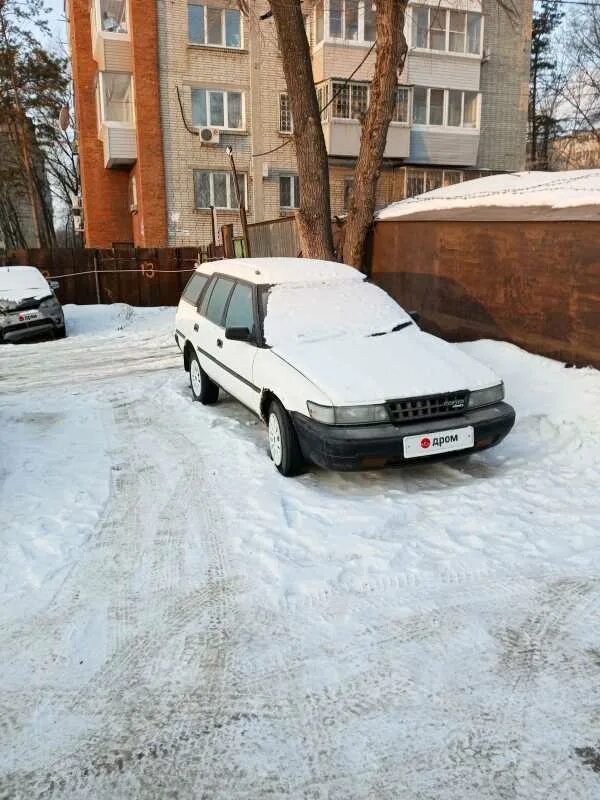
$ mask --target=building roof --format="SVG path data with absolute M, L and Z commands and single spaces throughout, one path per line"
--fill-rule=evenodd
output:
M 199 264 L 196 269 L 205 274 L 222 273 L 258 284 L 308 283 L 318 281 L 345 280 L 353 279 L 363 280 L 365 276 L 353 268 L 340 263 L 311 259 L 275 257 L 268 258 L 249 258 L 227 259 Z
M 417 220 L 438 220 L 476 221 L 497 220 L 600 220 L 600 169 L 559 172 L 524 172 L 489 176 L 439 189 L 395 203 L 381 210 L 376 217 L 378 221 L 406 219 Z

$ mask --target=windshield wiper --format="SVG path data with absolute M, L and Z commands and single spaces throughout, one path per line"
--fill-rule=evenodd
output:
M 377 332 L 368 335 L 371 337 L 383 336 L 389 333 L 397 332 L 406 328 L 412 325 L 414 321 L 410 320 L 399 324 L 395 326 L 389 331 Z

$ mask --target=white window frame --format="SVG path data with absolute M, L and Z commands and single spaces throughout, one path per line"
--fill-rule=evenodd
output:
M 422 3 L 418 3 L 408 7 L 408 32 L 407 41 L 410 43 L 409 48 L 411 52 L 424 52 L 436 54 L 470 58 L 473 59 L 481 59 L 483 55 L 483 48 L 485 19 L 482 13 L 459 8 L 441 8 L 437 5 L 433 6 Z M 457 11 L 465 14 L 465 25 L 464 29 L 465 39 L 465 47 L 463 52 L 450 50 L 450 11 Z M 414 8 L 424 9 L 428 10 L 428 47 L 418 47 L 413 45 L 413 35 L 415 24 L 412 13 Z M 430 46 L 431 16 L 432 11 L 445 13 L 445 50 L 433 49 Z M 474 53 L 468 52 L 468 13 L 478 14 L 480 18 L 480 30 L 479 53 Z
M 278 129 L 279 133 L 287 135 L 292 135 L 294 132 L 294 128 L 293 119 L 290 100 L 288 92 L 281 92 L 279 95 L 279 124 Z M 285 129 L 282 125 L 282 102 L 283 98 L 287 98 L 288 109 L 287 113 L 289 114 L 290 124 L 289 129 Z
M 214 174 L 224 174 L 228 176 L 226 184 L 226 194 L 227 206 L 215 206 L 215 209 L 221 211 L 230 211 L 234 212 L 238 211 L 236 193 L 233 183 L 234 179 L 232 174 L 229 170 L 209 169 L 194 169 L 192 177 L 193 185 L 194 205 L 194 209 L 198 211 L 210 210 L 210 206 L 196 206 L 196 200 L 195 173 L 200 172 L 208 173 L 209 177 L 209 190 L 211 203 L 214 207 Z M 246 211 L 248 209 L 248 188 L 247 173 L 241 172 L 238 177 L 243 185 L 239 187 L 245 202 Z M 236 206 L 232 206 L 232 201 L 236 202 Z
M 392 119 L 390 123 L 392 125 L 403 127 L 409 127 L 412 123 L 412 114 L 413 94 L 412 87 L 401 84 L 398 84 L 396 88 L 396 93 L 400 90 L 406 91 L 408 95 L 408 104 L 407 119 L 405 122 Z M 395 108 L 394 111 L 395 114 Z
M 131 73 L 122 73 L 112 70 L 104 72 L 98 72 L 96 78 L 96 99 L 97 113 L 99 113 L 99 130 L 104 126 L 130 130 L 136 128 L 135 101 L 135 89 L 134 78 Z M 131 86 L 131 105 L 132 117 L 131 122 L 114 121 L 106 119 L 104 82 L 107 75 L 125 75 L 129 78 Z
M 364 38 L 365 8 L 365 4 L 369 3 L 373 4 L 373 0 L 359 0 L 358 7 L 358 35 L 357 39 L 346 39 L 344 36 L 340 37 L 332 37 L 330 31 L 330 12 L 331 4 L 330 0 L 324 0 L 324 41 L 332 43 L 338 43 L 342 42 L 346 45 L 361 46 L 369 46 L 373 44 L 372 40 Z M 346 23 L 346 4 L 347 0 L 341 0 L 343 5 L 342 12 L 342 30 L 345 35 Z M 316 18 L 315 20 L 315 31 L 316 29 Z
M 234 133 L 246 132 L 245 93 L 243 90 L 226 90 L 209 88 L 202 86 L 192 86 L 191 91 L 192 114 L 193 112 L 193 95 L 194 91 L 204 91 L 206 99 L 206 116 L 207 122 L 205 126 L 199 125 L 193 125 L 197 128 L 206 127 Z M 228 94 L 241 94 L 241 127 L 237 128 L 230 128 L 228 115 L 229 113 Z M 223 98 L 223 112 L 224 125 L 213 124 L 210 120 L 210 94 L 221 94 Z
M 354 86 L 367 87 L 367 111 L 370 104 L 370 83 L 363 81 L 348 82 L 347 80 L 339 79 L 331 79 L 331 99 L 336 93 L 335 84 L 345 84 L 348 89 L 348 116 L 336 116 L 334 112 L 337 96 L 328 108 L 331 109 L 331 119 L 337 121 L 355 123 L 360 123 L 359 119 L 352 116 L 352 92 Z
M 112 39 L 116 41 L 131 41 L 131 35 L 130 33 L 131 27 L 130 5 L 129 0 L 125 0 L 127 31 L 125 32 L 106 31 L 102 29 L 101 16 L 100 0 L 92 0 L 90 7 L 92 30 L 106 39 Z
M 232 7 L 227 7 L 213 6 L 204 2 L 195 2 L 192 0 L 187 0 L 186 4 L 187 24 L 187 34 L 188 45 L 192 47 L 219 48 L 231 51 L 238 51 L 244 49 L 244 26 L 243 15 L 240 10 Z M 190 37 L 189 15 L 188 6 L 201 6 L 204 10 L 204 24 L 205 42 L 193 42 Z M 226 25 L 225 21 L 226 17 L 225 11 L 238 11 L 240 22 L 240 42 L 239 46 L 226 45 Z M 206 40 L 208 28 L 207 21 L 207 11 L 208 7 L 221 12 L 221 44 L 210 43 Z
M 296 197 L 295 185 L 298 180 L 298 174 L 288 173 L 279 175 L 279 188 L 281 185 L 281 179 L 290 180 L 290 197 L 292 201 L 292 205 L 281 205 L 281 192 L 280 195 L 280 209 L 285 210 L 294 210 L 299 208 L 299 197 Z
M 425 87 L 419 86 L 418 88 L 426 90 L 426 123 L 420 123 L 412 121 L 413 111 L 411 106 L 411 123 L 414 128 L 429 128 L 454 132 L 471 133 L 479 133 L 481 120 L 481 105 L 482 97 L 481 92 L 466 90 L 443 89 L 440 87 Z M 442 125 L 434 125 L 430 124 L 431 90 L 444 92 L 443 117 Z M 456 91 L 461 93 L 461 126 L 448 125 L 449 113 L 449 95 L 450 91 Z M 476 121 L 475 127 L 468 126 L 464 126 L 464 115 L 465 93 L 475 94 L 477 98 Z

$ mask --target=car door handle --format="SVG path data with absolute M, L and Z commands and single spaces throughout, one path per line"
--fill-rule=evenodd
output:
M 223 341 L 221 339 L 217 339 L 217 343 L 216 341 L 218 347 L 221 348 L 223 347 Z
M 199 326 L 197 322 L 195 325 L 194 323 L 194 330 L 196 333 L 199 329 Z

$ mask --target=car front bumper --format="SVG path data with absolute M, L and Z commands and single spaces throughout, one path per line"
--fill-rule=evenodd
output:
M 306 459 L 323 467 L 336 470 L 355 470 L 415 464 L 459 457 L 484 450 L 497 444 L 509 433 L 515 423 L 515 411 L 509 404 L 501 402 L 490 406 L 466 412 L 460 415 L 399 425 L 387 424 L 363 426 L 332 426 L 323 424 L 298 413 L 291 413 L 302 452 Z M 474 447 L 408 459 L 404 455 L 403 441 L 405 437 L 453 430 L 472 425 L 474 432 Z
M 64 315 L 54 317 L 42 315 L 35 319 L 27 322 L 19 321 L 17 313 L 6 315 L 0 322 L 0 341 L 11 342 L 16 342 L 24 339 L 43 336 L 54 332 L 64 324 Z

